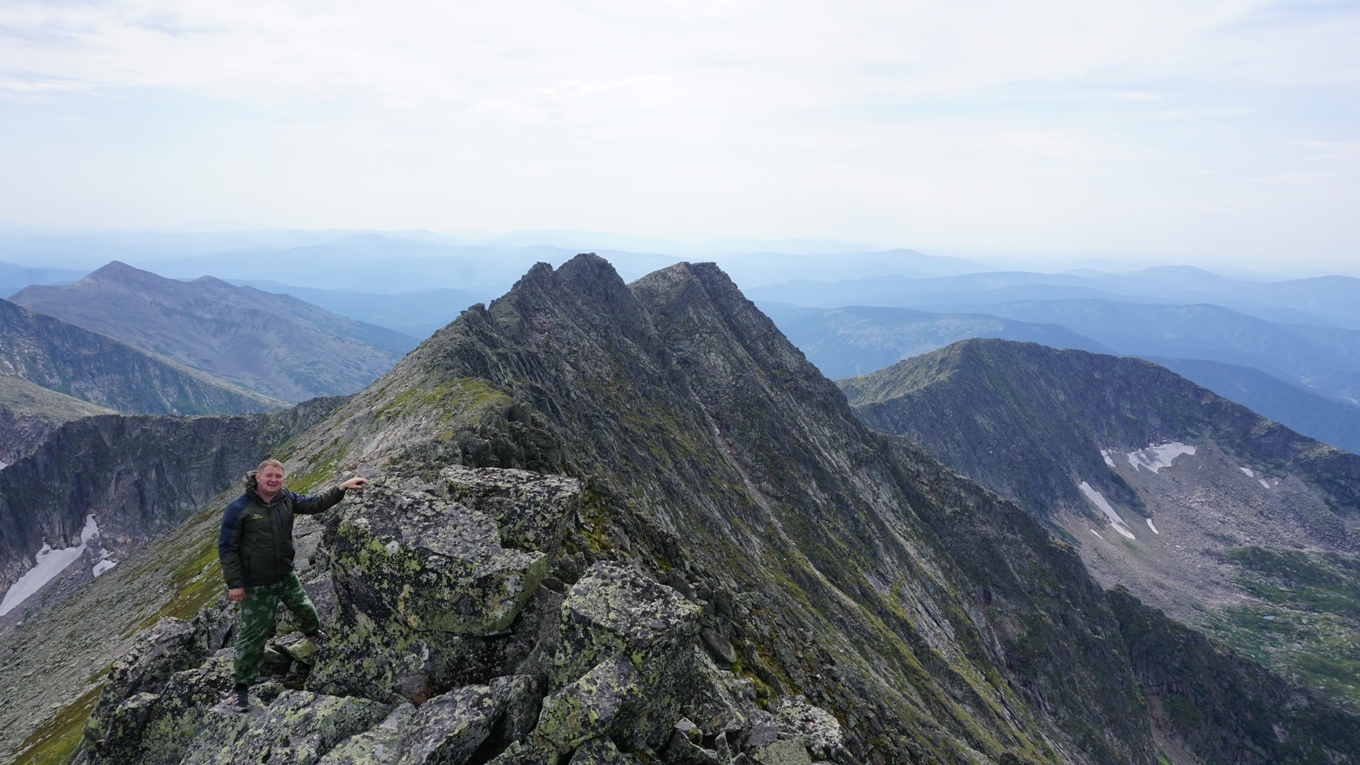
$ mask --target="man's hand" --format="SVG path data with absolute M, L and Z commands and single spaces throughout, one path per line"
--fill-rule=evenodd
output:
M 234 588 L 229 590 L 228 597 L 231 602 L 241 602 L 245 599 L 246 593 L 244 588 Z
M 368 484 L 368 480 L 361 477 L 354 477 L 340 484 L 338 488 L 342 490 L 360 489 Z

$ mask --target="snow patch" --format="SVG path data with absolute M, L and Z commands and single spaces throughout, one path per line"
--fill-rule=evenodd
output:
M 1258 479 L 1259 483 L 1265 488 L 1268 489 L 1272 488 L 1271 484 L 1267 480 L 1263 479 Z
M 1100 452 L 1105 462 L 1108 466 L 1112 468 L 1116 467 L 1116 464 L 1111 455 L 1110 451 L 1102 449 Z
M 105 557 L 98 562 L 92 569 L 93 576 L 97 577 L 114 567 L 117 562 Z
M 1165 468 L 1171 467 L 1174 460 L 1181 455 L 1195 455 L 1197 447 L 1177 442 L 1170 442 L 1162 445 L 1155 445 L 1127 454 L 1130 465 L 1136 471 L 1142 468 L 1146 468 L 1151 472 L 1156 473 Z
M 1091 532 L 1093 534 L 1099 538 L 1103 540 L 1104 540 L 1104 537 L 1095 530 L 1093 529 L 1089 529 Z
M 1155 527 L 1151 518 L 1147 518 L 1146 521 L 1148 526 L 1154 533 L 1159 535 L 1160 533 Z
M 1250 477 L 1254 477 L 1254 472 L 1250 468 L 1242 467 L 1238 467 L 1246 476 Z
M 70 565 L 81 558 L 90 542 L 99 538 L 99 531 L 94 515 L 87 515 L 86 523 L 81 534 L 81 543 L 77 546 L 55 550 L 46 542 L 37 555 L 35 565 L 9 588 L 0 604 L 0 616 L 8 613 L 56 577 Z
M 1105 513 L 1115 531 L 1130 539 L 1136 539 L 1123 520 L 1103 496 L 1086 482 L 1082 480 L 1079 487 L 1088 500 L 1094 504 Z

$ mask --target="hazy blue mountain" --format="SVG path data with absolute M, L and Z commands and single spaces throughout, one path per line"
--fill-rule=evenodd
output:
M 1106 353 L 1112 352 L 1108 347 L 1056 324 L 1039 324 L 981 315 L 932 313 L 900 308 L 850 307 L 825 310 L 804 308 L 782 304 L 761 303 L 760 307 L 823 374 L 832 379 L 867 374 L 904 359 L 934 350 L 965 338 L 988 337 L 1035 342 L 1055 347 L 1073 348 Z
M 1105 587 L 1123 585 L 1142 599 L 1209 631 L 1262 663 L 1355 709 L 1360 708 L 1360 607 L 1360 568 L 1353 555 L 1360 533 L 1360 457 L 1309 439 L 1147 361 L 998 340 L 967 340 L 868 375 L 839 382 L 859 417 L 875 429 L 912 438 L 953 468 L 1022 505 L 1060 530 Z
M 1021 301 L 1098 299 L 1116 302 L 1151 304 L 1216 304 L 1269 321 L 1360 329 L 1360 278 L 1337 276 L 1281 281 L 1256 281 L 1230 278 L 1192 267 L 1159 267 L 1127 274 L 1082 271 L 1054 274 L 1026 272 L 984 272 L 924 279 L 885 272 L 879 276 L 818 280 L 806 279 L 751 288 L 752 299 L 816 307 L 864 305 L 988 313 L 991 305 Z
M 1328 398 L 1255 369 L 1210 361 L 1152 356 L 1144 356 L 1148 360 L 1161 365 L 1223 397 L 1238 403 L 1299 433 L 1360 455 L 1360 408 Z
M 718 256 L 713 259 L 734 281 L 745 289 L 793 280 L 821 280 L 884 276 L 888 275 L 921 278 L 949 276 L 985 271 L 986 267 L 974 262 L 958 258 L 933 256 L 906 249 L 884 251 L 826 254 L 793 254 L 781 252 L 760 252 Z
M 170 361 L 88 329 L 0 300 L 0 373 L 17 376 L 44 388 L 127 414 L 225 414 L 268 411 L 284 408 L 284 402 L 230 384 L 209 375 Z
M 457 317 L 461 312 L 474 303 L 487 302 L 495 296 L 486 292 L 445 288 L 386 294 L 365 292 L 354 290 L 326 290 L 261 281 L 248 284 L 267 292 L 290 295 L 339 315 L 396 331 L 420 340 L 425 338 Z
M 23 266 L 10 263 L 0 262 L 0 296 L 8 296 L 27 286 L 35 284 L 49 285 L 66 283 L 77 280 L 85 274 L 84 270 Z
M 186 282 L 169 279 L 114 261 L 73 284 L 57 286 L 30 286 L 13 297 L 13 301 L 28 308 L 101 333 L 246 388 L 286 401 L 356 392 L 388 369 L 418 340 L 392 330 L 343 317 L 287 295 L 278 295 L 205 277 Z
M 1033 301 L 992 306 L 987 313 L 1018 320 L 1059 324 L 1111 347 L 1120 354 L 1205 360 L 1257 369 L 1337 400 L 1360 406 L 1360 331 L 1280 324 L 1244 315 L 1223 307 L 1208 305 L 1138 305 L 1105 301 Z

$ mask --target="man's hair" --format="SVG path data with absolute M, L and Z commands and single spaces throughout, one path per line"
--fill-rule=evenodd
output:
M 256 473 L 263 471 L 265 468 L 270 466 L 277 467 L 281 470 L 284 470 L 284 464 L 278 460 L 270 458 L 271 459 L 266 459 L 260 463 L 256 469 Z

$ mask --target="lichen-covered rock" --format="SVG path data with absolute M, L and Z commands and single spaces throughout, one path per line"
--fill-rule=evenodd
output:
M 141 636 L 127 654 L 116 662 L 110 672 L 95 713 L 96 718 L 107 707 L 116 706 L 125 698 L 138 693 L 160 693 L 174 673 L 199 665 L 207 654 L 196 638 L 195 630 L 190 623 L 169 616 L 156 623 L 152 629 Z
M 491 692 L 504 702 L 504 710 L 489 745 L 494 749 L 503 749 L 513 742 L 525 739 L 537 724 L 542 705 L 542 696 L 537 678 L 526 675 L 512 675 L 493 679 L 490 684 Z
M 546 698 L 530 742 L 535 749 L 562 754 L 591 739 L 608 735 L 623 728 L 644 697 L 640 684 L 642 678 L 628 658 L 619 653 L 605 660 L 575 681 Z
M 373 483 L 360 501 L 332 520 L 327 532 L 339 616 L 306 684 L 307 690 L 327 694 L 360 696 L 385 701 L 395 692 L 416 703 L 455 687 L 488 683 L 495 677 L 512 674 L 546 674 L 554 650 L 562 595 L 538 587 L 580 493 L 579 481 L 512 470 L 448 468 L 435 483 L 396 477 Z
M 303 691 L 287 691 L 260 714 L 240 717 L 250 721 L 243 732 L 230 723 L 225 724 L 230 734 L 206 736 L 195 741 L 182 761 L 187 765 L 225 765 L 244 762 L 261 763 L 267 765 L 313 765 L 339 743 L 374 726 L 386 718 L 390 710 L 389 706 L 365 699 L 321 696 Z
M 800 741 L 788 740 L 779 740 L 758 749 L 751 758 L 759 765 L 811 765 L 812 761 L 805 747 Z
M 394 708 L 382 723 L 366 731 L 350 737 L 333 748 L 318 761 L 318 765 L 396 765 L 404 751 L 404 731 L 416 711 L 415 705 L 404 703 Z
M 571 682 L 611 655 L 622 654 L 647 673 L 668 673 L 679 660 L 688 663 L 697 636 L 701 609 L 671 589 L 623 565 L 604 561 L 596 563 L 571 589 L 562 607 L 562 624 L 551 678 L 555 688 Z
M 177 763 L 196 733 L 204 714 L 204 708 L 215 703 L 231 685 L 231 650 L 225 649 L 201 666 L 175 673 L 162 685 L 160 693 L 138 692 L 127 697 L 116 706 L 92 717 L 87 724 L 85 736 L 98 762 L 155 765 Z
M 580 506 L 581 483 L 576 479 L 560 475 L 544 475 L 521 470 L 505 469 L 476 469 L 452 465 L 441 472 L 439 478 L 442 489 L 461 504 L 475 508 L 494 517 L 502 545 L 522 550 L 544 552 L 550 559 L 555 558 L 567 523 Z
M 697 726 L 710 734 L 735 733 L 748 725 L 750 717 L 745 708 L 755 703 L 756 695 L 751 681 L 718 668 L 706 652 L 696 646 L 693 650 L 693 670 L 688 680 L 683 707 L 686 715 Z
M 630 755 L 619 751 L 613 741 L 606 737 L 601 737 L 586 742 L 577 748 L 569 761 L 570 765 L 634 765 L 639 761 Z
M 808 703 L 803 696 L 784 698 L 775 716 L 775 724 L 779 731 L 780 738 L 797 741 L 807 748 L 814 758 L 820 760 L 833 760 L 843 753 L 844 740 L 840 722 L 827 711 Z
M 546 554 L 503 548 L 493 516 L 423 492 L 398 492 L 380 484 L 368 489 L 361 501 L 346 506 L 330 540 L 333 558 L 333 577 L 339 598 L 375 620 L 397 620 L 412 630 L 484 635 L 505 631 L 548 572 Z
M 406 751 L 400 761 L 401 765 L 422 765 L 438 763 L 464 763 L 490 734 L 493 726 L 504 710 L 504 698 L 496 695 L 488 685 L 474 685 L 456 689 L 431 700 L 419 708 L 410 721 L 404 743 Z

